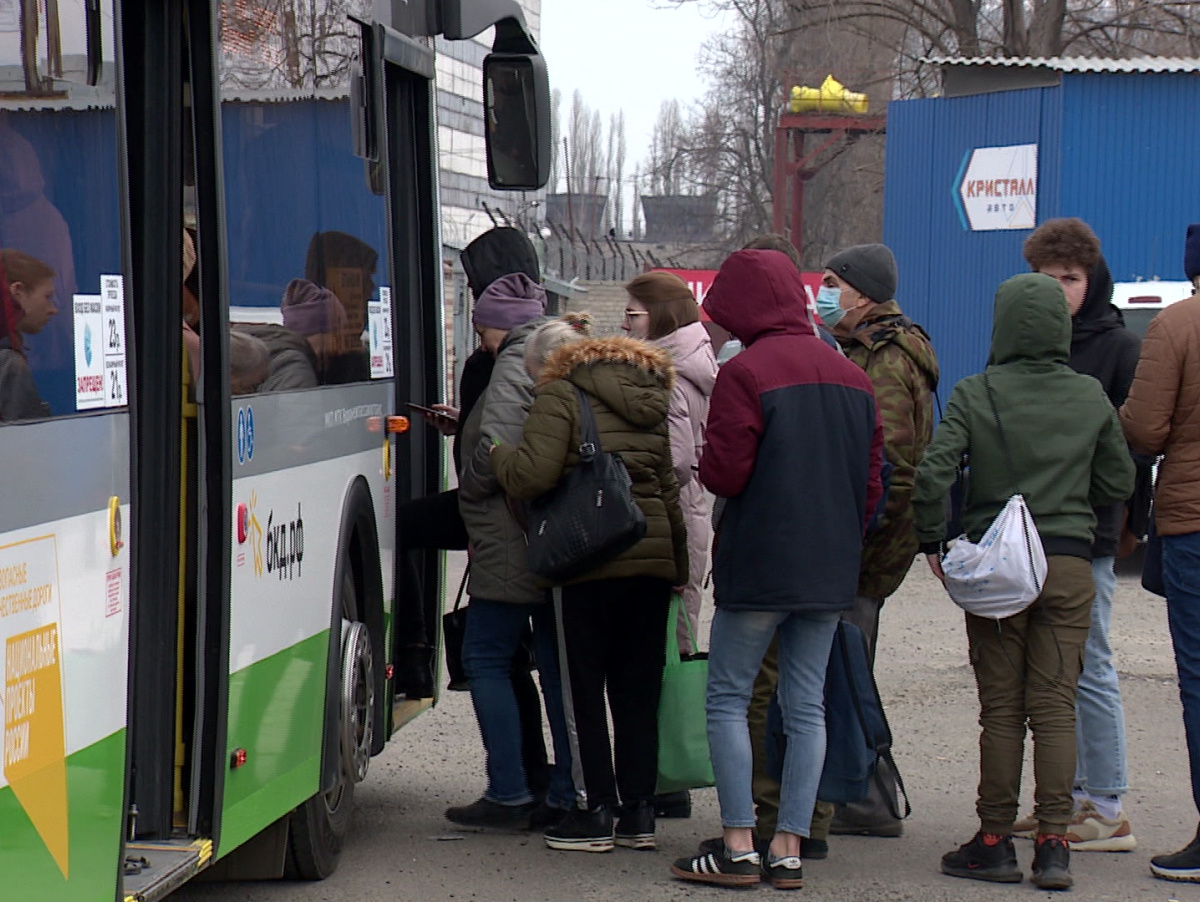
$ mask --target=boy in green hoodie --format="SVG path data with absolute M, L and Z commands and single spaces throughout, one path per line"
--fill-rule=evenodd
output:
M 976 543 L 1013 493 L 1022 493 L 1033 515 L 1049 566 L 1041 595 L 1020 614 L 998 621 L 965 614 L 970 653 L 981 705 L 980 778 L 977 808 L 981 829 L 971 841 L 942 858 L 942 871 L 950 875 L 997 882 L 1020 882 L 1011 832 L 1017 816 L 1026 722 L 1034 733 L 1035 813 L 1039 823 L 1032 879 L 1042 889 L 1066 889 L 1072 885 L 1066 836 L 1072 818 L 1075 759 L 1075 695 L 1094 591 L 1090 561 L 1097 506 L 1125 500 L 1132 490 L 1134 471 L 1116 415 L 1098 381 L 1068 368 L 1072 322 L 1060 284 L 1048 276 L 1030 273 L 1007 280 L 996 293 L 990 358 L 985 373 L 963 379 L 955 387 L 934 438 L 918 468 L 912 501 L 918 538 L 935 575 L 943 579 L 939 553 L 947 538 L 944 501 L 963 453 L 970 454 L 971 484 L 963 519 L 967 537 Z

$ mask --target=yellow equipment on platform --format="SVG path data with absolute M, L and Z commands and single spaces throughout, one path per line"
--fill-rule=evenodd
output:
M 868 110 L 868 100 L 865 94 L 850 91 L 829 74 L 819 88 L 792 86 L 790 93 L 789 109 L 791 113 L 811 112 L 815 111 L 865 114 Z

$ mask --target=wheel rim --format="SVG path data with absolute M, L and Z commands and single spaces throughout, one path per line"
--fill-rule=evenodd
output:
M 343 769 L 352 782 L 361 782 L 365 777 L 369 766 L 374 724 L 373 715 L 374 693 L 373 659 L 368 631 L 363 622 L 343 621 L 343 664 L 341 688 L 341 745 Z

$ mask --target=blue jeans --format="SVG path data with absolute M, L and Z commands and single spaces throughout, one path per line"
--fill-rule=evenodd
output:
M 779 693 L 787 742 L 780 793 L 777 829 L 807 838 L 826 750 L 824 699 L 825 674 L 840 614 L 836 613 L 805 614 L 782 612 L 727 611 L 719 608 L 713 620 L 710 642 L 707 699 L 707 732 L 724 828 L 754 828 L 755 820 L 752 787 L 752 747 L 747 721 L 748 705 L 763 656 L 777 632 L 779 637 Z
M 1196 807 L 1200 812 L 1200 532 L 1162 537 L 1163 563 L 1163 576 L 1166 593 L 1169 625 L 1175 654 L 1185 730 L 1189 754 L 1193 796 Z
M 520 717 L 510 675 L 512 659 L 532 618 L 534 652 L 553 740 L 555 760 L 546 801 L 557 808 L 571 808 L 575 803 L 575 793 L 571 777 L 571 758 L 562 703 L 562 690 L 553 609 L 550 604 L 522 604 L 471 598 L 463 645 L 463 661 L 486 755 L 487 787 L 483 797 L 500 804 L 515 805 L 532 802 L 522 760 Z
M 1126 736 L 1122 699 L 1109 638 L 1113 596 L 1116 584 L 1113 556 L 1092 560 L 1092 570 L 1095 589 L 1089 632 L 1085 647 L 1083 668 L 1078 683 L 1076 701 L 1076 727 L 1077 759 L 1074 787 L 1095 796 L 1120 796 L 1128 791 Z

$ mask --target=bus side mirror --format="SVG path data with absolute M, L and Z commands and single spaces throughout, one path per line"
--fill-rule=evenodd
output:
M 496 190 L 536 190 L 544 187 L 549 178 L 551 146 L 550 103 L 549 81 L 544 59 L 539 53 L 507 53 L 493 52 L 484 59 L 484 88 L 487 164 L 489 185 Z

